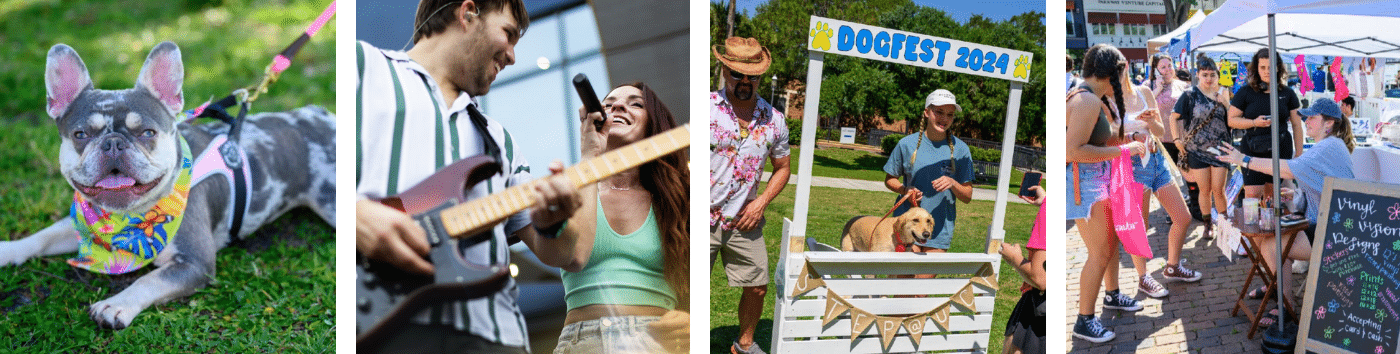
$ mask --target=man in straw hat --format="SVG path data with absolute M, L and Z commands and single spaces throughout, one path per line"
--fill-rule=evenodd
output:
M 722 73 L 724 88 L 710 94 L 710 178 L 710 255 L 712 267 L 716 256 L 721 253 L 729 285 L 743 287 L 739 308 L 740 334 L 731 347 L 731 354 L 764 353 L 753 341 L 756 325 L 762 313 L 769 279 L 766 246 L 762 232 L 765 222 L 763 214 L 770 201 L 782 191 L 790 175 L 788 132 L 783 114 L 755 94 L 755 85 L 771 63 L 770 53 L 753 38 L 729 37 L 723 45 L 712 46 L 712 53 L 725 67 Z M 764 160 L 770 160 L 773 166 L 772 176 L 762 194 L 758 194 L 758 183 L 764 167 Z

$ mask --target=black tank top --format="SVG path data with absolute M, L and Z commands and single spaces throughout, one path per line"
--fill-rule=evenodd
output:
M 1112 128 L 1111 123 L 1108 118 L 1106 109 L 1102 108 L 1101 107 L 1098 121 L 1095 124 L 1088 141 L 1088 144 L 1096 146 L 1106 146 L 1108 141 L 1112 136 Z M 1087 85 L 1081 85 L 1080 88 L 1084 89 L 1092 94 L 1093 90 Z

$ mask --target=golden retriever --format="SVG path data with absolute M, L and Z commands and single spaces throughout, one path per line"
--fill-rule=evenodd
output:
M 841 242 L 841 251 L 878 252 L 895 252 L 898 241 L 902 241 L 906 247 L 912 243 L 923 243 L 932 237 L 936 222 L 926 209 L 915 207 L 894 218 L 888 218 L 883 221 L 877 216 L 859 216 L 851 218 L 844 227 Z M 894 237 L 897 230 L 899 234 L 899 238 Z

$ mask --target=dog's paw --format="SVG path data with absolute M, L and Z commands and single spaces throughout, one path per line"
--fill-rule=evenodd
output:
M 0 241 L 0 266 L 18 265 L 23 263 L 33 256 L 33 250 L 23 246 L 17 241 Z
M 91 306 L 89 311 L 90 317 L 100 328 L 109 329 L 122 329 L 130 325 L 137 314 L 142 311 L 143 307 L 136 306 L 131 304 L 119 303 L 113 299 L 107 299 L 96 303 Z

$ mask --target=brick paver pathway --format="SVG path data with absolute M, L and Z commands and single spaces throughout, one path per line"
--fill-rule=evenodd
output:
M 1068 336 L 1067 348 L 1072 352 L 1099 353 L 1260 353 L 1261 335 L 1257 334 L 1253 340 L 1245 338 L 1250 326 L 1242 312 L 1238 317 L 1229 315 L 1245 279 L 1249 265 L 1249 258 L 1242 256 L 1232 263 L 1223 256 L 1213 240 L 1201 240 L 1204 224 L 1193 219 L 1183 249 L 1182 257 L 1189 268 L 1203 272 L 1203 278 L 1194 284 L 1163 280 L 1161 273 L 1167 251 L 1168 214 L 1154 200 L 1149 217 L 1148 236 L 1155 258 L 1147 262 L 1148 271 L 1170 291 L 1170 295 L 1160 299 L 1151 298 L 1138 291 L 1137 274 L 1127 253 L 1120 250 L 1119 269 L 1120 289 L 1141 302 L 1145 309 L 1134 312 L 1102 309 L 1102 294 L 1096 305 L 1096 313 L 1107 327 L 1118 335 L 1115 340 L 1098 344 Z M 1066 313 L 1064 330 L 1070 334 L 1076 319 L 1081 271 L 1088 255 L 1083 239 L 1074 225 L 1069 222 L 1067 233 Z M 1296 274 L 1295 285 L 1306 281 L 1305 274 Z M 1245 300 L 1250 307 L 1258 306 L 1258 300 Z

